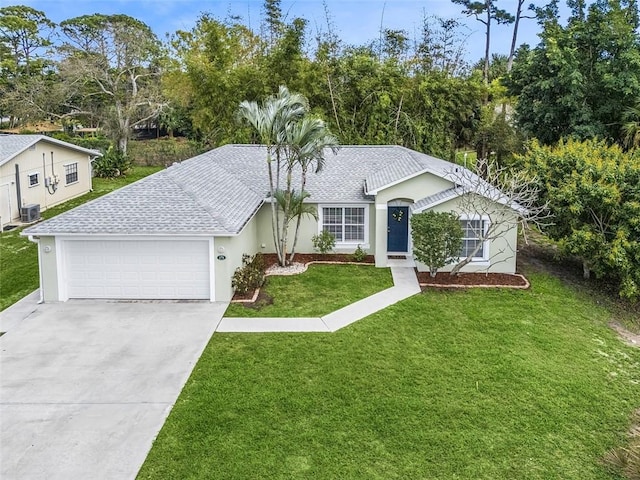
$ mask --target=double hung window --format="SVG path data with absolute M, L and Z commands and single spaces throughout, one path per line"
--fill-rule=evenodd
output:
M 366 243 L 367 223 L 367 210 L 365 206 L 323 206 L 321 209 L 321 230 L 326 230 L 333 234 L 337 243 L 361 244 Z
M 463 232 L 463 239 L 460 257 L 465 258 L 477 249 L 478 249 L 473 256 L 474 260 L 486 260 L 486 242 L 482 240 L 486 231 L 487 221 L 480 219 L 461 219 L 460 222 Z
M 65 184 L 67 185 L 78 181 L 78 163 L 72 163 L 64 166 L 65 172 Z

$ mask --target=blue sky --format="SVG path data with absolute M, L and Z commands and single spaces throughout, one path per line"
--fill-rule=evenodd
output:
M 23 0 L 17 3 L 28 5 L 45 12 L 50 19 L 57 22 L 80 15 L 95 13 L 123 13 L 139 19 L 151 27 L 160 38 L 164 39 L 166 33 L 191 29 L 202 12 L 209 12 L 220 19 L 229 14 L 241 16 L 252 28 L 257 29 L 261 18 L 262 0 L 236 0 L 224 1 L 202 0 Z M 447 18 L 457 18 L 466 23 L 470 29 L 467 45 L 467 57 L 471 62 L 480 59 L 484 51 L 484 26 L 472 18 L 467 18 L 460 13 L 460 7 L 447 0 L 325 0 L 337 32 L 346 44 L 362 44 L 378 37 L 381 21 L 385 28 L 406 30 L 411 36 L 419 34 L 423 12 Z M 300 17 L 306 18 L 312 31 L 319 27 L 326 30 L 326 24 L 322 0 L 281 0 L 282 11 L 289 19 Z M 507 54 L 510 46 L 512 26 L 495 26 L 492 38 L 492 53 Z M 518 42 L 536 45 L 538 28 L 534 20 L 522 20 Z M 497 6 L 507 9 L 515 9 L 516 0 L 500 0 Z

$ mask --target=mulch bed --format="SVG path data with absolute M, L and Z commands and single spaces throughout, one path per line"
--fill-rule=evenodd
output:
M 350 263 L 355 261 L 352 254 L 295 254 L 293 262 L 306 264 L 312 262 Z M 278 259 L 277 254 L 263 254 L 267 268 L 278 263 Z M 372 255 L 367 255 L 363 261 L 356 263 L 371 264 L 375 264 L 375 257 Z
M 455 275 L 443 272 L 437 273 L 435 277 L 431 277 L 429 272 L 416 272 L 420 286 L 424 288 L 504 288 L 527 289 L 530 285 L 526 278 L 520 274 L 486 273 L 462 273 Z M 353 255 L 349 254 L 296 254 L 293 261 L 306 264 L 312 262 L 354 263 Z M 233 296 L 233 300 L 247 304 L 256 304 L 261 302 L 254 290 L 243 295 L 237 293 Z M 277 264 L 278 260 L 276 254 L 264 254 L 265 263 L 267 267 Z M 369 255 L 360 263 L 367 264 L 375 264 L 375 259 L 374 255 Z M 257 290 L 258 295 L 262 295 L 261 290 Z
M 417 272 L 418 280 L 421 286 L 428 287 L 453 288 L 483 287 L 488 288 L 497 288 L 497 287 L 525 289 L 529 287 L 529 283 L 524 276 L 517 274 L 514 275 L 501 273 L 462 273 L 455 275 L 443 272 L 437 273 L 435 277 L 431 277 L 429 272 Z
M 236 301 L 245 303 L 253 303 L 257 300 L 257 296 L 255 294 L 261 290 L 259 289 L 255 289 L 257 290 L 252 290 L 243 294 L 241 294 L 237 292 L 235 292 L 232 298 L 232 301 Z

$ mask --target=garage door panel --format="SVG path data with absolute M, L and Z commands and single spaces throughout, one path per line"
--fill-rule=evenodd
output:
M 162 241 L 156 240 L 134 241 L 78 241 L 65 241 L 65 277 L 68 298 L 161 299 L 210 299 L 209 242 L 201 240 L 188 240 Z

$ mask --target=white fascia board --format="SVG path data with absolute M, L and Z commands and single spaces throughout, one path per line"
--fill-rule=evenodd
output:
M 444 176 L 430 169 L 424 169 L 417 172 L 385 185 L 374 190 L 366 190 L 365 193 L 367 195 L 377 195 L 381 191 L 394 186 L 411 179 L 416 177 L 425 173 L 429 173 L 433 175 L 446 180 L 451 181 Z
M 426 210 L 430 209 L 436 206 L 447 202 L 458 197 L 463 194 L 456 190 L 456 194 L 445 197 L 444 197 L 425 206 L 412 210 L 412 213 L 417 213 L 415 214 L 421 213 Z
M 217 236 L 231 236 L 227 234 L 223 235 L 219 234 L 203 234 L 205 233 L 191 234 L 164 233 L 150 234 L 141 233 L 131 234 L 119 233 L 115 234 L 95 233 L 97 234 L 81 233 L 50 233 L 46 234 L 29 235 L 35 238 L 48 237 L 55 237 L 63 240 L 67 239 L 82 240 L 142 240 L 148 238 L 159 240 L 168 239 L 166 240 L 192 238 L 205 239 Z

